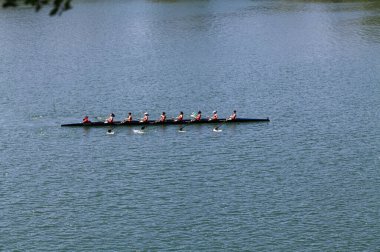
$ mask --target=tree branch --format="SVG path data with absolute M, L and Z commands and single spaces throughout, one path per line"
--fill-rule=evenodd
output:
M 42 7 L 47 6 L 52 6 L 52 9 L 51 9 L 49 14 L 52 16 L 57 15 L 61 15 L 63 12 L 68 10 L 72 8 L 71 4 L 71 0 L 52 0 L 54 1 L 48 0 L 3 0 L 3 5 L 2 3 L 3 8 L 16 7 L 21 5 L 32 6 L 34 7 L 36 12 L 38 12 Z

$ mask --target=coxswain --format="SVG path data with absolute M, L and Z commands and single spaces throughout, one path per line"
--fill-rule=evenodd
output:
M 90 121 L 88 116 L 85 116 L 82 121 L 82 123 L 91 123 L 91 121 Z
M 132 119 L 132 114 L 130 111 L 128 114 L 128 117 L 123 120 L 122 123 L 131 122 L 132 122 L 133 118 Z
M 115 117 L 114 113 L 111 113 L 107 119 L 106 119 L 105 123 L 111 123 L 109 124 L 113 123 L 114 117 Z
M 234 110 L 232 114 L 231 114 L 227 120 L 235 120 L 237 115 L 236 114 L 236 110 Z
M 140 122 L 145 123 L 149 121 L 149 115 L 146 111 L 144 114 L 144 116 L 140 121 Z
M 183 116 L 184 114 L 181 110 L 180 113 L 175 120 L 176 122 L 180 122 L 183 121 Z
M 213 115 L 209 118 L 209 121 L 214 121 L 218 120 L 218 118 L 217 111 L 213 111 Z
M 201 111 L 198 111 L 198 113 L 194 118 L 192 121 L 200 121 L 201 119 Z
M 159 120 L 157 121 L 160 122 L 165 122 L 166 120 L 166 114 L 167 113 L 163 112 L 162 113 Z

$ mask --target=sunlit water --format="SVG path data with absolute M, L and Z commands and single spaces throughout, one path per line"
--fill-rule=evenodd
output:
M 241 1 L 84 1 L 73 1 L 74 9 L 58 17 L 51 18 L 44 11 L 37 14 L 26 8 L 0 11 L 0 250 L 137 251 L 173 250 L 276 251 L 377 251 L 380 246 L 380 171 L 380 5 L 375 2 L 332 3 L 325 1 Z M 147 110 L 156 119 L 163 110 L 172 118 L 182 109 L 187 116 L 200 109 L 206 116 L 216 109 L 223 118 L 236 109 L 241 117 L 270 118 L 270 123 L 220 126 L 221 132 L 214 132 L 211 125 L 185 127 L 185 132 L 178 132 L 178 126 L 150 127 L 141 132 L 136 128 L 115 128 L 115 135 L 107 135 L 107 128 L 60 128 L 61 123 L 79 122 L 84 115 L 103 118 L 112 111 L 121 120 L 130 110 L 138 118 Z

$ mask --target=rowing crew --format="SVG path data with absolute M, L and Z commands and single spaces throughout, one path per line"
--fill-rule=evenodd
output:
M 198 110 L 198 113 L 194 113 L 190 116 L 192 117 L 191 122 L 194 122 L 201 121 L 202 117 L 202 112 Z M 159 123 L 161 123 L 166 122 L 167 118 L 166 113 L 164 112 L 163 111 L 159 119 L 154 122 Z M 210 121 L 218 121 L 218 116 L 217 111 L 213 111 L 213 114 L 209 117 L 207 117 L 209 122 Z M 138 121 L 141 123 L 145 123 L 149 122 L 149 113 L 145 112 L 143 117 Z M 184 119 L 184 114 L 181 110 L 179 114 L 175 119 L 174 117 L 173 121 L 178 122 L 182 122 Z M 114 121 L 115 114 L 111 113 L 108 118 L 103 122 L 105 123 L 112 124 Z M 128 112 L 128 117 L 124 119 L 121 123 L 127 123 L 132 122 L 133 118 L 131 112 Z M 234 110 L 232 114 L 225 120 L 229 121 L 228 120 L 232 121 L 236 119 L 237 115 L 236 114 L 236 110 Z M 86 124 L 87 123 L 91 123 L 88 116 L 85 116 L 82 121 L 82 123 Z
M 201 121 L 202 116 L 202 112 L 201 111 L 197 111 L 199 112 L 195 115 L 192 115 L 193 119 L 192 121 Z M 207 117 L 208 119 L 208 121 L 216 121 L 218 120 L 218 116 L 217 111 L 213 111 L 213 113 L 211 117 Z M 234 112 L 225 120 L 235 120 L 236 118 L 236 110 L 232 111 Z

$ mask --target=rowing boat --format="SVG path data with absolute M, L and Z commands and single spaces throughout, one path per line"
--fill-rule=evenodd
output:
M 221 119 L 210 121 L 206 119 L 201 119 L 200 121 L 182 120 L 184 121 L 167 120 L 164 122 L 159 122 L 151 120 L 147 122 L 142 122 L 136 121 L 126 122 L 116 121 L 112 123 L 98 122 L 84 123 L 62 124 L 61 127 L 95 127 L 118 126 L 127 126 L 150 125 L 157 125 L 155 126 L 164 125 L 173 125 L 196 124 L 204 124 L 227 123 L 227 124 L 234 123 L 245 123 L 266 122 L 270 122 L 269 118 L 262 119 L 244 118 L 238 118 L 234 120 L 229 120 Z

